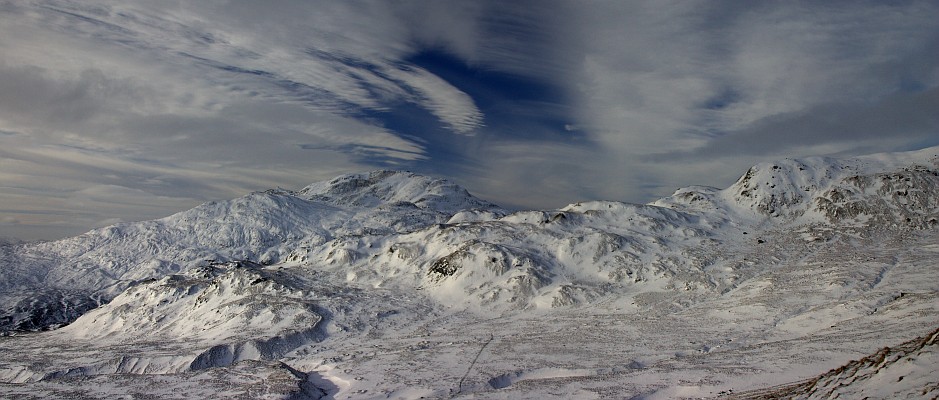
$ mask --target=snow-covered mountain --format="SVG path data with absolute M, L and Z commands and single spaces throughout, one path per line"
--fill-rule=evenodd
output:
M 935 328 L 939 302 L 939 262 L 939 147 L 913 152 L 875 155 L 853 159 L 809 158 L 756 164 L 729 188 L 688 187 L 647 205 L 602 201 L 575 203 L 557 210 L 508 212 L 447 181 L 402 172 L 384 171 L 343 176 L 295 191 L 271 190 L 224 202 L 212 202 L 160 220 L 115 225 L 56 242 L 0 246 L 0 327 L 13 336 L 0 340 L 0 382 L 30 382 L 41 393 L 60 393 L 59 380 L 82 375 L 106 382 L 93 391 L 104 397 L 118 375 L 174 374 L 177 389 L 198 378 L 191 371 L 215 368 L 239 373 L 245 369 L 296 378 L 297 391 L 283 396 L 396 397 L 518 397 L 519 393 L 546 394 L 672 397 L 717 395 L 729 388 L 754 388 L 809 378 L 825 370 L 803 371 L 795 367 L 832 368 L 859 354 L 866 354 L 904 335 Z M 864 338 L 858 343 L 836 343 L 819 352 L 818 342 L 846 336 Z M 10 386 L 0 385 L 0 393 L 23 394 Z M 406 377 L 394 370 L 409 365 Z M 488 350 L 502 357 L 483 357 Z
M 294 253 L 343 237 L 365 237 L 405 232 L 446 221 L 457 212 L 467 210 L 498 215 L 504 212 L 493 204 L 475 198 L 466 191 L 450 182 L 404 172 L 376 171 L 371 173 L 347 175 L 312 185 L 298 192 L 271 190 L 228 201 L 205 203 L 195 208 L 159 220 L 113 225 L 60 241 L 0 247 L 0 260 L 4 273 L 0 281 L 0 330 L 37 330 L 68 323 L 86 311 L 109 300 L 135 282 L 160 277 L 216 262 L 244 260 L 264 264 L 280 263 Z

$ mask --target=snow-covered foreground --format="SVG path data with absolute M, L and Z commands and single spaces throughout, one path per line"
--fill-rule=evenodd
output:
M 17 398 L 150 396 L 168 398 L 642 398 L 798 396 L 824 398 L 831 393 L 936 397 L 939 393 L 935 335 L 939 317 L 939 147 L 912 153 L 885 154 L 850 160 L 815 158 L 759 164 L 728 189 L 689 187 L 649 205 L 586 201 L 557 210 L 509 213 L 444 181 L 389 170 L 341 177 L 294 192 L 272 191 L 203 206 L 160 220 L 109 227 L 58 242 L 1 247 L 0 318 L 8 336 L 0 337 L 0 395 Z M 816 379 L 820 375 L 870 354 L 892 362 L 870 372 L 848 367 Z M 878 350 L 917 338 L 921 348 L 880 357 Z M 891 376 L 858 380 L 859 374 Z M 870 387 L 843 385 L 868 381 Z

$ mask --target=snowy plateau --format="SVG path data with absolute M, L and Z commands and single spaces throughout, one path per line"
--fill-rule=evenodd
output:
M 434 398 L 512 399 L 829 398 L 938 398 L 939 387 L 939 147 L 912 152 L 871 155 L 852 159 L 817 158 L 789 159 L 757 164 L 729 188 L 689 187 L 647 205 L 602 201 L 580 202 L 556 210 L 509 212 L 447 181 L 404 172 L 382 171 L 342 176 L 295 191 L 269 190 L 229 201 L 211 202 L 159 220 L 118 224 L 59 241 L 0 245 L 0 398 L 192 398 L 335 399 Z

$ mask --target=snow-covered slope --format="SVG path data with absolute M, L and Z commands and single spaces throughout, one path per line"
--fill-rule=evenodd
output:
M 908 153 L 884 154 L 851 159 L 810 158 L 758 164 L 727 189 L 691 187 L 645 206 L 607 201 L 581 202 L 556 210 L 507 212 L 448 182 L 403 172 L 383 171 L 343 176 L 296 191 L 268 191 L 225 202 L 214 202 L 159 220 L 113 226 L 57 242 L 0 246 L 0 311 L 7 331 L 67 327 L 0 339 L 0 382 L 36 382 L 36 388 L 67 377 L 119 374 L 185 374 L 208 367 L 237 370 L 253 360 L 278 361 L 305 374 L 318 389 L 299 392 L 354 397 L 540 397 L 545 395 L 667 398 L 716 395 L 723 390 L 773 385 L 808 378 L 894 340 L 892 333 L 924 334 L 939 310 L 938 262 L 939 220 L 939 147 Z
M 847 398 L 939 398 L 939 386 L 936 381 L 936 369 L 939 364 L 939 329 L 925 336 L 892 348 L 886 347 L 876 353 L 841 367 L 812 380 L 804 386 L 804 392 L 793 390 L 792 395 L 823 399 L 836 397 Z
M 0 331 L 42 329 L 69 322 L 85 311 L 112 298 L 133 282 L 159 277 L 215 262 L 243 260 L 266 264 L 284 261 L 293 253 L 345 236 L 365 237 L 405 232 L 444 222 L 460 210 L 477 210 L 498 215 L 503 212 L 497 206 L 475 198 L 463 189 L 449 182 L 404 172 L 378 171 L 366 174 L 352 174 L 310 186 L 298 192 L 271 190 L 228 201 L 206 203 L 193 209 L 158 220 L 114 225 L 61 241 L 0 247 L 0 263 L 4 271 L 0 279 Z
M 689 210 L 701 213 L 716 212 L 731 213 L 738 218 L 745 216 L 761 218 L 770 217 L 801 222 L 827 222 L 838 223 L 861 217 L 865 223 L 869 217 L 885 222 L 919 226 L 936 224 L 934 212 L 939 201 L 931 194 L 935 187 L 939 165 L 939 151 L 934 147 L 912 152 L 879 154 L 849 159 L 839 159 L 824 157 L 813 157 L 801 159 L 788 159 L 758 164 L 752 167 L 731 186 L 722 190 L 705 187 L 692 187 L 680 189 L 672 196 L 652 203 L 659 206 Z
M 707 220 L 665 208 L 610 202 L 593 202 L 572 205 L 557 211 L 525 211 L 493 219 L 435 225 L 412 233 L 369 239 L 351 237 L 334 240 L 307 256 L 311 263 L 346 277 L 348 281 L 371 286 L 404 285 L 423 289 L 444 304 L 481 311 L 558 307 L 584 303 L 613 294 L 621 296 L 638 286 L 644 290 L 700 287 L 714 289 L 732 284 L 723 273 L 705 274 L 714 264 L 716 256 L 710 250 L 718 243 Z M 703 248 L 701 253 L 683 254 L 688 248 Z
M 801 383 L 738 394 L 734 399 L 832 399 L 836 398 L 855 399 L 925 399 L 939 397 L 939 386 L 936 375 L 939 364 L 939 328 L 926 335 L 893 347 L 885 347 L 873 354 L 851 362 Z
M 232 337 L 248 336 L 260 340 L 266 340 L 276 336 L 285 336 L 299 329 L 313 331 L 323 319 L 315 303 L 305 298 L 303 288 L 297 288 L 298 281 L 285 279 L 283 274 L 265 270 L 259 265 L 249 262 L 231 262 L 194 268 L 181 275 L 169 275 L 160 279 L 143 282 L 129 288 L 105 305 L 90 311 L 74 323 L 62 328 L 63 332 L 80 339 L 129 338 L 144 336 L 150 340 L 159 339 L 172 340 L 205 338 L 209 341 L 224 341 Z

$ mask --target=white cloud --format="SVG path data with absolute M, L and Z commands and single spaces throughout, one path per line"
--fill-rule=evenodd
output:
M 483 125 L 483 116 L 474 103 L 471 97 L 439 77 L 428 72 L 422 68 L 414 67 L 407 70 L 401 70 L 392 68 L 385 70 L 388 75 L 403 82 L 415 90 L 419 94 L 412 99 L 426 106 L 430 112 L 440 119 L 447 127 L 459 133 L 470 134 L 478 127 Z
M 939 64 L 931 54 L 939 39 L 939 26 L 932 17 L 939 12 L 934 2 L 887 4 L 872 2 L 841 4 L 683 2 L 617 3 L 588 8 L 577 24 L 585 27 L 581 32 L 583 64 L 567 78 L 579 95 L 579 120 L 604 152 L 584 161 L 599 171 L 622 171 L 597 182 L 601 188 L 619 184 L 618 197 L 641 202 L 667 193 L 677 185 L 700 184 L 727 185 L 752 162 L 765 158 L 870 150 L 898 150 L 922 141 L 937 132 L 929 116 L 918 111 L 934 104 L 926 98 L 905 111 L 891 105 L 890 96 L 904 90 L 903 85 L 913 81 L 923 89 L 938 86 Z M 852 118 L 849 109 L 917 119 L 898 124 L 875 124 L 880 133 L 847 129 L 856 121 L 824 122 L 826 112 L 829 118 Z M 658 152 L 670 157 L 647 157 Z M 628 177 L 643 176 L 646 183 Z M 783 132 L 787 127 L 801 132 Z
M 686 184 L 726 185 L 752 162 L 766 157 L 893 150 L 937 140 L 931 110 L 939 80 L 939 63 L 933 54 L 939 42 L 938 6 L 933 2 L 858 2 L 825 4 L 681 1 L 632 2 L 496 1 L 439 2 L 435 1 L 288 1 L 272 3 L 247 1 L 107 1 L 26 0 L 0 2 L 0 198 L 4 229 L 61 229 L 70 232 L 113 217 L 129 220 L 165 215 L 198 202 L 276 186 L 295 187 L 376 164 L 437 166 L 436 145 L 466 161 L 446 169 L 479 195 L 518 206 L 549 207 L 590 198 L 646 201 Z M 512 125 L 508 133 L 487 125 L 479 101 L 425 68 L 401 69 L 405 57 L 429 47 L 455 56 L 472 68 L 510 73 L 566 89 L 569 103 L 504 109 L 508 115 L 537 111 L 569 118 L 548 129 L 543 122 Z M 391 111 L 399 101 L 422 107 L 458 138 L 433 143 L 381 126 L 369 113 Z M 121 215 L 114 215 L 102 192 L 123 200 Z M 153 206 L 133 215 L 131 204 L 153 200 Z M 69 208 L 79 198 L 86 208 Z M 539 116 L 513 115 L 520 121 Z
M 356 108 L 381 109 L 389 99 L 401 98 L 422 104 L 458 132 L 467 133 L 481 116 L 466 95 L 423 71 L 400 81 L 376 75 L 375 69 L 387 69 L 408 47 L 408 27 L 388 15 L 388 6 L 378 1 L 360 6 L 338 2 L 318 4 L 295 2 L 276 7 L 248 2 L 111 2 L 27 1 L 0 6 L 0 50 L 4 55 L 0 69 L 0 130 L 2 143 L 0 186 L 17 189 L 6 193 L 4 203 L 15 206 L 3 212 L 22 226 L 53 226 L 70 234 L 113 216 L 130 220 L 159 217 L 211 198 L 226 198 L 269 187 L 298 187 L 345 172 L 370 168 L 359 164 L 357 148 L 366 149 L 370 156 L 405 162 L 427 158 L 423 145 L 353 116 Z M 78 196 L 91 188 L 122 188 L 137 192 L 133 213 L 130 205 L 117 209 L 103 197 Z

